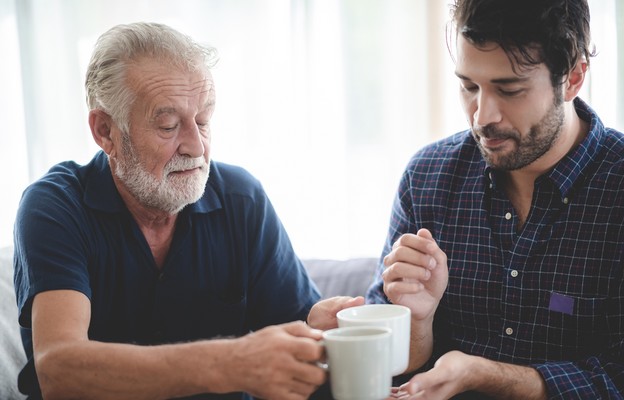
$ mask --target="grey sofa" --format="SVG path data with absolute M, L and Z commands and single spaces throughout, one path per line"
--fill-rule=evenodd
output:
M 0 399 L 21 399 L 25 397 L 20 395 L 17 389 L 17 375 L 26 361 L 21 342 L 17 318 L 17 309 L 13 284 L 12 248 L 2 248 L 0 251 Z
M 17 310 L 13 286 L 12 248 L 1 248 L 0 253 L 0 400 L 15 400 L 25 398 L 17 391 L 17 376 L 25 362 L 25 357 L 22 346 L 17 321 Z M 304 260 L 304 264 L 311 277 L 317 284 L 322 293 L 324 298 L 340 295 L 356 296 L 364 294 L 373 277 L 377 262 L 375 258 L 360 258 L 347 260 L 328 260 L 316 259 Z

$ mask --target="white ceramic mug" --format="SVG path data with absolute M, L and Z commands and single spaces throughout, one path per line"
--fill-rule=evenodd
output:
M 392 352 L 391 371 L 393 376 L 399 375 L 407 369 L 409 360 L 410 332 L 411 313 L 409 308 L 400 305 L 388 304 L 368 304 L 340 310 L 337 314 L 338 324 L 339 327 L 359 326 L 370 326 L 387 327 L 392 330 Z
M 323 333 L 323 341 L 326 352 L 326 359 L 332 394 L 336 400 L 379 400 L 387 398 L 391 394 L 392 376 L 390 372 L 391 356 L 391 329 L 383 327 L 347 327 L 328 330 Z

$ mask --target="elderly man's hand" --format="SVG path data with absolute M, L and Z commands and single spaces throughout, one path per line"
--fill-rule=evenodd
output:
M 315 364 L 322 359 L 323 348 L 319 341 L 322 335 L 320 331 L 310 328 L 300 321 L 281 325 L 267 327 L 235 340 L 229 360 L 224 364 L 224 368 L 229 368 L 228 375 L 238 381 L 236 386 L 256 397 L 271 399 L 285 399 L 300 400 L 307 399 L 326 379 L 326 371 Z
M 363 297 L 337 296 L 320 301 L 313 306 L 308 316 L 308 325 L 313 328 L 323 330 L 331 329 L 337 327 L 337 323 L 336 314 L 343 309 L 356 306 L 363 305 L 365 301 Z

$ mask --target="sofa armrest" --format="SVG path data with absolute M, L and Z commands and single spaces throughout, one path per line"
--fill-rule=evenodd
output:
M 13 252 L 12 247 L 0 248 L 0 355 L 0 399 L 9 399 L 14 400 L 26 398 L 17 390 L 17 377 L 21 369 L 26 364 L 26 359 L 21 340 L 17 316 L 18 313 L 13 283 Z

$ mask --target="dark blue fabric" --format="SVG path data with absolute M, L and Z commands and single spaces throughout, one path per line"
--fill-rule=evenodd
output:
M 402 233 L 414 233 L 421 228 L 428 228 L 448 258 L 449 284 L 435 315 L 434 328 L 434 355 L 427 368 L 442 354 L 453 349 L 499 361 L 535 367 L 543 376 L 552 399 L 623 399 L 624 386 L 624 137 L 621 133 L 605 128 L 595 113 L 580 99 L 575 99 L 576 111 L 582 119 L 590 123 L 590 132 L 581 144 L 562 159 L 553 169 L 536 180 L 530 213 L 522 229 L 517 231 L 518 218 L 511 203 L 502 189 L 498 173 L 485 163 L 470 133 L 465 131 L 428 146 L 414 156 L 404 173 L 393 209 L 389 232 L 383 254 L 389 253 L 392 244 Z M 366 296 L 369 302 L 387 302 L 379 275 Z M 564 310 L 551 307 L 553 298 L 567 298 Z
M 293 250 L 285 231 L 259 182 L 241 168 L 212 162 L 205 194 L 197 203 L 187 206 L 179 215 L 173 240 L 164 268 L 158 270 L 146 241 L 121 199 L 114 185 L 106 155 L 100 152 L 84 167 L 69 161 L 58 165 L 24 192 L 15 224 L 15 284 L 23 340 L 29 363 L 20 376 L 20 389 L 37 397 L 38 390 L 32 359 L 31 330 L 31 302 L 38 292 L 59 289 L 71 289 L 84 293 L 91 301 L 92 315 L 89 336 L 92 340 L 149 345 L 244 334 L 268 325 L 305 319 L 310 308 L 319 298 L 319 294 Z

